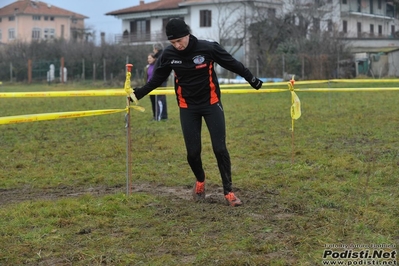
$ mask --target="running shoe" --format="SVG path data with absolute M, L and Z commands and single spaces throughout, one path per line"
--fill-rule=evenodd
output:
M 225 194 L 225 198 L 227 202 L 230 206 L 234 206 L 233 207 L 242 205 L 242 204 L 241 200 L 238 197 L 237 198 L 233 192 L 229 192 L 226 196 Z
M 196 201 L 200 201 L 205 199 L 205 181 L 203 182 L 196 181 L 193 190 L 193 199 Z

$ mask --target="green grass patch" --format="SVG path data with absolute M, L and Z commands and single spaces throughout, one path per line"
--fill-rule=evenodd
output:
M 320 265 L 325 244 L 386 244 L 399 246 L 399 219 L 398 166 L 399 160 L 397 91 L 380 92 L 298 92 L 302 107 L 302 117 L 295 121 L 294 136 L 292 140 L 290 109 L 291 101 L 289 92 L 256 94 L 226 94 L 222 96 L 227 126 L 227 142 L 232 162 L 233 186 L 244 203 L 243 207 L 233 208 L 224 205 L 221 189 L 221 182 L 205 123 L 203 129 L 203 162 L 207 177 L 207 188 L 212 200 L 195 204 L 190 198 L 194 178 L 187 163 L 175 97 L 167 96 L 169 116 L 168 122 L 153 122 L 150 101 L 147 96 L 139 102 L 147 109 L 145 113 L 132 112 L 132 144 L 133 194 L 126 196 L 126 134 L 124 113 L 80 118 L 0 126 L 0 265 Z M 0 116 L 117 108 L 125 108 L 125 97 L 76 97 L 72 98 L 0 98 Z M 1 91 L 31 91 L 88 89 L 62 86 L 16 86 L 2 85 Z M 361 84 L 346 84 L 346 87 L 366 87 Z M 399 84 L 382 84 L 393 88 Z

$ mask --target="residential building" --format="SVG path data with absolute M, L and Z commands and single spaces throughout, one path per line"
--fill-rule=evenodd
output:
M 399 49 L 399 39 L 397 35 L 399 27 L 398 15 L 393 2 L 385 0 L 265 0 L 250 0 L 246 1 L 228 0 L 159 0 L 154 2 L 146 3 L 141 0 L 139 5 L 110 12 L 106 14 L 121 19 L 123 33 L 115 36 L 115 42 L 133 44 L 149 44 L 159 41 L 165 41 L 164 28 L 169 19 L 178 17 L 184 19 L 191 28 L 193 34 L 200 38 L 215 40 L 220 43 L 238 59 L 247 64 L 249 60 L 250 49 L 248 44 L 251 37 L 246 29 L 254 22 L 273 17 L 292 16 L 297 25 L 304 23 L 308 25 L 307 33 L 316 32 L 330 33 L 331 37 L 340 38 L 352 49 L 358 63 L 370 58 L 375 58 L 374 53 L 380 53 L 379 60 L 384 56 Z M 385 74 L 399 76 L 398 68 L 391 64 L 399 59 L 396 55 L 387 60 L 391 66 Z
M 301 24 L 303 19 L 309 22 L 308 32 L 329 32 L 332 36 L 340 39 L 345 43 L 352 53 L 354 57 L 356 66 L 356 74 L 369 74 L 376 77 L 387 76 L 399 76 L 399 69 L 396 62 L 399 62 L 399 25 L 398 14 L 393 1 L 380 0 L 286 0 L 283 13 L 290 13 L 301 14 L 296 16 L 297 24 Z
M 84 25 L 84 20 L 88 18 L 88 17 L 52 5 L 47 3 L 35 0 L 19 0 L 6 6 L 0 8 L 0 43 L 9 43 L 17 40 L 27 42 L 45 40 L 51 40 L 56 38 L 70 40 L 82 40 L 85 38 Z
M 238 59 L 247 63 L 245 54 L 249 53 L 249 46 L 247 45 L 249 38 L 248 33 L 245 29 L 261 16 L 276 16 L 282 9 L 282 2 L 279 0 L 260 0 L 256 1 L 250 0 L 243 1 L 233 0 L 226 1 L 226 0 L 217 1 L 213 0 L 161 0 L 153 2 L 147 3 L 141 0 L 139 5 L 130 7 L 106 13 L 122 20 L 122 29 L 123 33 L 115 36 L 115 43 L 144 44 L 150 44 L 155 42 L 166 41 L 165 28 L 166 23 L 172 18 L 183 18 L 190 27 L 193 34 L 200 39 L 205 39 L 217 41 L 221 44 Z
M 309 26 L 309 31 L 332 32 L 334 31 L 339 33 L 339 37 L 354 41 L 359 40 L 363 45 L 365 40 L 372 46 L 375 39 L 394 39 L 396 33 L 399 29 L 398 15 L 395 10 L 394 3 L 386 0 L 294 0 L 285 0 L 284 10 L 283 13 L 290 13 L 297 14 L 297 23 L 300 24 L 302 19 L 310 21 Z M 369 43 L 368 40 L 374 40 Z

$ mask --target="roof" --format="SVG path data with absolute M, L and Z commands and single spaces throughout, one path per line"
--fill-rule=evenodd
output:
M 77 13 L 60 8 L 47 3 L 36 0 L 19 0 L 4 7 L 0 8 L 0 16 L 4 16 L 17 14 L 42 15 L 65 16 L 70 16 L 75 18 L 84 19 L 88 18 L 88 17 Z
M 211 4 L 213 5 L 226 3 L 243 2 L 248 2 L 248 0 L 247 1 L 237 0 L 184 0 L 183 2 L 182 0 L 180 6 L 186 6 L 195 4 L 196 5 L 207 4 Z
M 127 14 L 131 14 L 143 12 L 154 11 L 158 11 L 176 9 L 182 8 L 193 5 L 214 4 L 226 2 L 241 2 L 241 0 L 160 0 L 148 3 L 147 4 L 144 0 L 140 0 L 140 5 L 130 7 L 109 12 L 104 15 L 111 15 L 115 16 Z
M 154 2 L 146 3 L 145 2 L 141 0 L 139 5 L 126 8 L 106 13 L 105 15 L 120 15 L 130 13 L 134 13 L 150 11 L 161 10 L 175 9 L 179 8 L 179 4 L 185 1 L 183 0 L 159 0 Z
M 393 52 L 399 50 L 399 47 L 351 47 L 350 49 L 352 53 L 388 53 Z

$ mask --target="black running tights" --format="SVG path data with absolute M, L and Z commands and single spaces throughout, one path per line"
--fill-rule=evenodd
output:
M 180 108 L 180 120 L 185 143 L 187 152 L 187 160 L 197 180 L 202 182 L 205 178 L 205 175 L 201 158 L 201 139 L 202 119 L 203 117 L 210 134 L 213 151 L 216 157 L 217 162 L 223 185 L 224 194 L 228 194 L 232 190 L 231 167 L 230 157 L 226 145 L 226 133 L 224 112 L 221 102 L 213 105 L 199 108 L 190 109 Z

